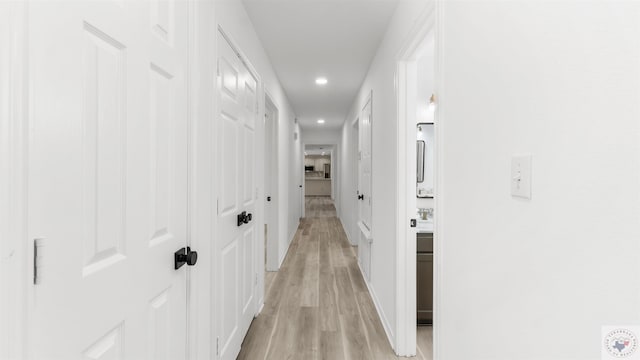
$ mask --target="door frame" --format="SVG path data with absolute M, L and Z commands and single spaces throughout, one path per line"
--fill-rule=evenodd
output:
M 2 84 L 4 89 L 0 103 L 5 112 L 0 113 L 0 134 L 6 134 L 0 146 L 0 167 L 7 176 L 0 178 L 0 214 L 6 215 L 0 222 L 0 279 L 0 346 L 0 358 L 31 358 L 28 344 L 29 316 L 27 310 L 32 289 L 28 284 L 32 283 L 33 272 L 29 267 L 29 259 L 33 256 L 27 238 L 27 179 L 29 109 L 28 108 L 28 36 L 27 25 L 28 5 L 26 0 L 0 4 L 0 8 L 8 21 L 3 21 L 5 29 L 0 46 L 0 78 L 7 82 Z
M 351 137 L 347 139 L 348 143 L 353 143 L 351 149 L 356 149 L 352 153 L 352 163 L 357 165 L 352 167 L 352 172 L 348 175 L 353 176 L 354 185 L 353 189 L 357 191 L 359 183 L 358 179 L 359 173 L 359 142 L 360 120 L 361 114 L 358 112 L 354 119 L 350 122 Z M 353 216 L 353 221 L 350 222 L 351 226 L 349 238 L 349 241 L 352 246 L 356 246 L 359 244 L 360 230 L 358 223 L 359 213 L 358 215 L 359 207 L 359 201 L 356 194 L 350 193 L 352 194 L 345 195 L 355 211 L 349 216 Z
M 214 5 L 211 3 L 188 0 L 187 4 L 188 22 L 187 89 L 188 125 L 188 165 L 187 244 L 202 254 L 212 254 L 214 247 L 212 240 L 216 230 L 215 216 L 212 205 L 215 204 L 213 170 L 215 142 L 215 134 L 211 118 L 215 116 L 216 100 L 214 86 L 216 79 L 216 69 L 211 66 L 211 60 L 216 58 L 215 43 L 207 34 L 215 34 L 215 24 L 209 20 L 214 16 Z M 214 284 L 211 280 L 215 278 L 215 267 L 209 256 L 201 256 L 202 258 L 196 267 L 187 267 L 187 359 L 213 358 L 216 346 L 211 341 L 215 328 L 213 304 L 214 300 L 213 292 Z
M 396 325 L 397 331 L 395 349 L 399 356 L 416 356 L 416 338 L 417 328 L 416 301 L 417 291 L 416 286 L 417 276 L 416 241 L 409 241 L 416 238 L 416 229 L 409 226 L 409 218 L 415 218 L 416 206 L 415 195 L 415 164 L 416 114 L 415 89 L 412 89 L 411 79 L 415 79 L 417 73 L 416 56 L 425 39 L 435 33 L 435 95 L 443 87 L 440 76 L 441 64 L 440 60 L 442 43 L 441 16 L 442 7 L 439 2 L 431 2 L 419 16 L 397 56 L 396 86 L 397 104 L 397 170 L 396 236 L 397 240 L 396 245 Z M 436 311 L 441 305 L 441 277 L 442 242 L 443 237 L 441 216 L 434 218 L 434 317 L 433 322 L 434 346 L 433 359 L 439 359 L 440 339 L 439 335 L 440 311 Z M 434 199 L 437 209 L 443 201 L 440 190 L 442 185 L 442 164 L 441 155 L 436 147 L 434 167 L 436 173 L 434 184 Z M 438 144 L 442 136 L 442 126 L 435 125 L 435 137 Z M 439 105 L 436 109 L 436 119 L 440 118 Z
M 268 151 L 265 147 L 265 155 L 270 157 L 270 164 L 273 170 L 270 170 L 270 181 L 271 189 L 270 194 L 267 194 L 266 186 L 264 186 L 265 196 L 272 196 L 273 202 L 272 201 L 274 211 L 268 216 L 265 210 L 264 215 L 264 224 L 267 224 L 267 246 L 266 250 L 267 262 L 266 267 L 267 271 L 278 271 L 280 267 L 279 254 L 279 226 L 278 228 L 280 208 L 278 182 L 278 139 L 279 119 L 280 115 L 279 110 L 271 95 L 265 89 L 264 93 L 265 103 L 265 119 L 263 128 L 264 132 L 265 145 L 268 130 L 272 132 L 271 147 Z M 273 112 L 274 116 L 269 125 L 266 120 L 266 114 L 269 108 Z M 266 181 L 267 171 L 265 167 L 263 175 Z M 271 129 L 267 129 L 267 126 L 272 127 Z
M 338 207 L 336 199 L 336 194 L 340 191 L 334 186 L 337 186 L 337 175 L 335 173 L 339 173 L 337 164 L 334 164 L 334 161 L 338 161 L 339 157 L 338 143 L 326 142 L 321 142 L 315 141 L 313 142 L 302 142 L 302 167 L 301 171 L 302 185 L 302 197 L 301 201 L 302 205 L 302 217 L 304 218 L 306 215 L 306 177 L 304 167 L 304 165 L 306 146 L 330 146 L 331 148 L 329 156 L 331 160 L 331 193 L 330 197 L 334 202 L 334 206 L 336 206 L 336 211 L 338 211 Z

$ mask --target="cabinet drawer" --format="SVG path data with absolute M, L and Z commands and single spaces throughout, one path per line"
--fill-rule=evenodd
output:
M 433 233 L 418 233 L 417 236 L 417 252 L 420 253 L 426 253 L 424 252 L 432 253 L 433 251 Z

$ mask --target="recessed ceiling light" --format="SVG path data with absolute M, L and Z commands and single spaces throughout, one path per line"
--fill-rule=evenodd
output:
M 325 122 L 325 120 L 323 119 L 318 119 L 317 122 L 319 124 L 324 124 Z
M 327 79 L 323 77 L 319 77 L 318 79 L 317 77 L 315 81 L 317 85 L 325 85 L 329 82 L 328 81 Z

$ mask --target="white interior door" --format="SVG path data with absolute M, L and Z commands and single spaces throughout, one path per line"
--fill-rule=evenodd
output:
M 352 125 L 353 131 L 349 139 L 353 161 L 358 166 L 352 167 L 350 176 L 351 175 L 354 182 L 353 185 L 357 192 L 357 196 L 351 197 L 353 206 L 352 208 L 356 210 L 353 215 L 353 221 L 349 221 L 352 225 L 351 231 L 352 245 L 358 245 L 359 241 L 360 228 L 358 223 L 360 219 L 359 210 L 360 202 L 358 197 L 359 195 L 359 184 L 360 164 L 359 141 L 359 118 L 354 120 Z
M 358 176 L 358 185 L 359 213 L 358 223 L 360 230 L 358 238 L 358 258 L 366 280 L 371 280 L 371 243 L 372 239 L 371 230 L 371 208 L 372 204 L 371 189 L 371 152 L 371 131 L 372 109 L 372 100 L 370 95 L 364 106 L 359 120 L 358 135 L 359 156 L 358 167 L 359 171 Z
M 187 243 L 187 125 L 186 92 L 187 16 L 185 3 L 178 1 L 32 1 L 29 10 L 31 114 L 29 152 L 29 238 L 43 238 L 42 247 L 38 249 L 38 285 L 34 286 L 30 305 L 32 317 L 29 351 L 37 359 L 184 359 L 186 354 L 186 267 L 174 270 L 173 253 Z
M 220 359 L 235 359 L 239 352 L 242 341 L 255 314 L 255 290 L 257 281 L 254 256 L 256 245 L 256 221 L 247 219 L 243 222 L 239 222 L 239 214 L 244 213 L 255 218 L 257 194 L 256 169 L 256 161 L 259 157 L 256 133 L 258 112 L 257 93 L 257 81 L 222 34 L 218 34 L 218 81 L 219 109 L 217 122 L 218 134 L 218 211 L 217 261 L 219 278 L 218 283 L 218 350 Z
M 277 110 L 271 101 L 267 99 L 265 109 L 265 120 L 264 124 L 265 134 L 264 171 L 265 187 L 265 196 L 267 196 L 264 209 L 266 232 L 266 271 L 277 271 L 279 266 L 278 243 L 277 231 L 278 223 L 278 208 L 277 204 L 278 200 L 277 191 L 277 137 L 276 133 L 277 115 Z
M 371 153 L 371 137 L 372 103 L 370 95 L 362 111 L 360 119 L 359 134 L 359 167 L 360 171 L 359 176 L 359 194 L 364 196 L 360 201 L 359 210 L 360 220 L 367 230 L 371 230 L 371 174 L 372 162 Z

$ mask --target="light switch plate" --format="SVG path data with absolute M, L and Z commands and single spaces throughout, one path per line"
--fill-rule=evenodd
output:
M 531 199 L 531 189 L 532 167 L 532 154 L 516 154 L 512 156 L 511 167 L 511 196 L 529 199 Z

